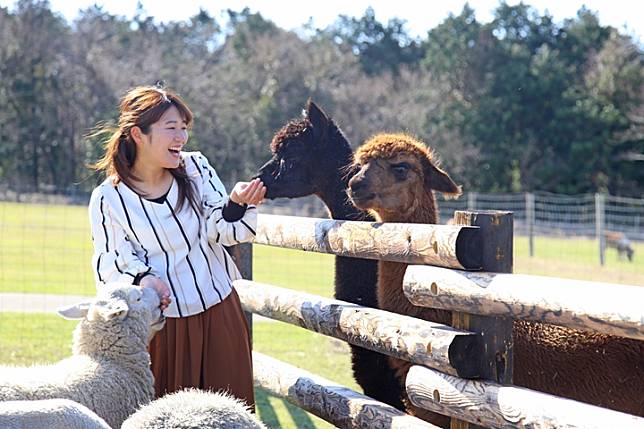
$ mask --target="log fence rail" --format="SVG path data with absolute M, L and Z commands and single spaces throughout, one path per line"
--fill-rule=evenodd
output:
M 525 319 L 644 340 L 644 288 L 555 278 L 512 274 L 512 213 L 495 211 L 455 212 L 454 225 L 389 224 L 269 215 L 259 215 L 255 243 L 337 255 L 409 263 L 402 289 L 414 305 L 452 310 L 454 314 L 452 327 L 252 281 L 252 253 L 250 245 L 235 246 L 232 253 L 246 280 L 236 280 L 235 286 L 246 311 L 292 324 L 414 363 L 407 377 L 407 392 L 415 405 L 452 416 L 451 429 L 484 427 L 501 428 L 555 428 L 644 427 L 644 419 L 527 389 L 512 386 L 512 319 Z M 254 351 L 255 384 L 341 428 L 429 428 L 433 426 L 344 387 Z

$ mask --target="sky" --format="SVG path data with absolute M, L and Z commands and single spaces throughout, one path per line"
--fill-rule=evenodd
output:
M 319 1 L 289 0 L 182 0 L 178 1 L 158 0 L 140 0 L 145 11 L 159 21 L 180 21 L 196 14 L 201 6 L 216 18 L 222 17 L 222 12 L 229 8 L 238 11 L 247 6 L 253 12 L 260 12 L 262 16 L 274 22 L 280 27 L 289 30 L 297 28 L 311 20 L 314 27 L 322 28 L 332 23 L 339 14 L 360 17 L 369 5 L 374 9 L 377 20 L 384 23 L 395 17 L 406 20 L 408 33 L 413 36 L 424 36 L 428 30 L 436 26 L 451 13 L 459 14 L 466 0 L 323 0 Z M 528 0 L 524 2 L 536 8 L 541 13 L 548 11 L 554 18 L 557 23 L 575 16 L 580 7 L 585 4 L 588 9 L 598 12 L 601 25 L 610 25 L 628 33 L 641 41 L 644 35 L 644 0 Z M 50 0 L 51 9 L 65 16 L 69 22 L 75 18 L 79 9 L 95 4 L 101 5 L 107 12 L 132 18 L 136 10 L 137 0 Z M 469 4 L 476 12 L 477 20 L 488 23 L 492 18 L 492 12 L 499 3 L 499 0 L 470 0 Z M 13 6 L 15 0 L 0 0 L 0 6 Z M 520 1 L 507 0 L 510 6 Z

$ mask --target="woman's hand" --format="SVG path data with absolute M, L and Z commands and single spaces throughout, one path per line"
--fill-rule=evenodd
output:
M 230 200 L 240 205 L 248 204 L 249 205 L 259 205 L 263 200 L 266 193 L 266 188 L 261 181 L 262 180 L 256 178 L 248 182 L 240 182 L 236 183 L 231 192 L 230 196 Z
M 160 300 L 160 309 L 164 310 L 168 307 L 171 302 L 170 294 L 170 290 L 166 283 L 161 279 L 154 275 L 148 275 L 142 278 L 139 285 L 142 287 L 148 287 L 152 288 L 156 291 L 159 296 Z

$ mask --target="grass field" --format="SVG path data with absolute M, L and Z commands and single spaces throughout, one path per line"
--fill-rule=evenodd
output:
M 91 245 L 86 208 L 74 206 L 36 205 L 0 203 L 0 292 L 75 294 L 93 295 L 93 279 L 90 267 Z M 596 242 L 590 239 L 537 237 L 535 241 L 536 256 L 528 257 L 528 239 L 516 236 L 514 244 L 514 272 L 640 285 L 644 285 L 644 244 L 635 243 L 635 262 L 619 261 L 614 250 L 609 250 L 605 267 L 599 267 Z M 357 388 L 350 374 L 348 346 L 342 342 L 281 323 L 254 323 L 254 349 L 353 388 Z M 18 313 L 0 313 L 0 363 L 25 364 L 36 361 L 54 361 L 69 354 L 70 336 L 75 323 L 62 320 L 53 315 Z M 253 249 L 254 280 L 331 297 L 333 288 L 333 256 L 256 245 Z M 259 415 L 271 428 L 324 428 L 332 426 L 258 389 L 257 396 Z

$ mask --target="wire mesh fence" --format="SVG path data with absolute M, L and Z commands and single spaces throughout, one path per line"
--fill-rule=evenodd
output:
M 598 199 L 604 198 L 603 210 L 604 226 L 606 230 L 622 232 L 631 240 L 644 242 L 644 199 L 627 198 L 608 195 L 596 194 L 564 195 L 541 192 L 509 194 L 492 194 L 469 192 L 457 200 L 445 200 L 439 197 L 439 205 L 441 209 L 441 221 L 445 222 L 452 217 L 453 210 L 506 210 L 514 212 L 514 235 L 528 235 L 530 231 L 529 226 L 532 222 L 533 234 L 549 236 L 575 236 L 596 237 L 598 219 L 603 215 L 598 215 L 598 211 L 603 209 L 597 205 Z
M 489 194 L 471 192 L 451 201 L 438 197 L 442 224 L 452 218 L 454 210 L 508 210 L 514 212 L 515 242 L 515 272 L 635 284 L 644 284 L 644 200 L 606 195 L 559 195 L 540 192 L 532 194 Z M 0 292 L 70 294 L 94 294 L 94 280 L 90 265 L 92 246 L 86 207 L 90 195 L 77 190 L 62 192 L 55 190 L 10 190 L 0 188 Z M 318 198 L 313 197 L 268 201 L 260 208 L 263 213 L 317 217 L 328 217 L 327 210 Z M 610 231 L 621 233 L 635 253 L 631 262 L 597 238 Z M 268 259 L 277 252 L 256 252 L 263 257 L 257 263 L 257 272 L 270 272 L 275 264 Z M 310 273 L 305 274 L 318 278 L 331 278 L 327 273 Z

